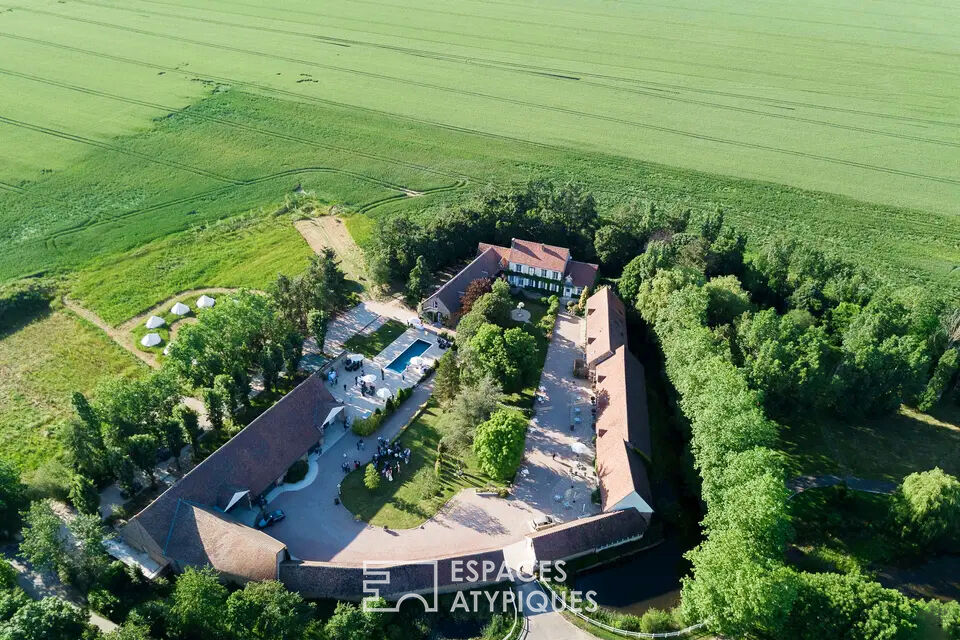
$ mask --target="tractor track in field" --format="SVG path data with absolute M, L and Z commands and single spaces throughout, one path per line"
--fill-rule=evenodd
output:
M 44 84 L 125 103 L 148 107 L 196 120 L 222 124 L 231 128 L 252 132 L 272 138 L 301 143 L 309 146 L 351 154 L 406 168 L 451 178 L 458 178 L 479 181 L 476 177 L 457 172 L 447 171 L 425 165 L 322 142 L 314 139 L 252 125 L 230 119 L 197 113 L 188 108 L 182 109 L 172 106 L 151 102 L 45 78 L 8 69 L 0 68 L 0 74 L 8 75 Z M 385 185 L 401 190 L 407 187 L 382 181 Z
M 511 142 L 528 146 L 556 151 L 566 151 L 561 146 L 434 121 L 336 101 L 274 87 L 213 74 L 190 71 L 137 59 L 119 56 L 44 40 L 0 32 L 0 37 L 28 42 L 48 47 L 102 58 L 142 67 L 181 75 L 185 77 L 206 79 L 286 97 L 296 100 L 344 109 L 351 109 L 403 121 L 413 122 L 468 135 Z M 218 191 L 227 191 L 229 187 L 150 206 L 130 213 L 151 211 L 185 201 L 195 200 Z M 916 219 L 910 219 L 903 222 L 917 229 L 930 229 L 942 235 L 942 224 Z M 888 220 L 887 214 L 871 214 L 872 218 L 879 220 Z M 476 181 L 497 185 L 497 181 L 476 179 Z M 960 241 L 960 236 L 952 235 L 955 240 Z M 949 124 L 935 122 L 933 124 Z
M 131 156 L 154 164 L 158 164 L 222 182 L 236 185 L 240 183 L 232 179 L 207 170 L 174 161 L 160 159 L 154 156 L 124 148 L 119 146 L 52 128 L 7 117 L 0 114 L 0 123 L 87 145 Z
M 685 104 L 813 125 L 879 136 L 950 147 L 960 148 L 960 143 L 932 138 L 816 119 L 802 116 L 766 111 L 754 108 L 726 104 L 676 95 L 670 95 L 658 89 L 646 89 L 621 86 L 583 79 L 589 77 L 625 82 L 645 84 L 641 81 L 629 78 L 587 73 L 573 70 L 542 67 L 450 54 L 439 53 L 427 50 L 336 38 L 299 31 L 273 29 L 260 25 L 243 24 L 154 11 L 144 11 L 115 6 L 117 10 L 133 11 L 196 22 L 216 24 L 259 31 L 267 31 L 325 41 L 335 41 L 348 44 L 383 49 L 406 55 L 496 69 L 508 72 L 531 74 L 563 80 L 575 80 L 585 85 L 622 93 L 626 93 Z M 79 3 L 101 7 L 114 8 L 114 6 L 83 0 L 74 0 Z M 777 101 L 753 97 L 753 99 L 777 106 Z M 169 5 L 159 0 L 143 0 L 147 2 Z M 944 72 L 959 77 L 960 73 Z M 288 21 L 280 18 L 270 18 L 279 21 Z M 674 90 L 683 88 L 672 86 Z M 742 95 L 736 98 L 745 99 Z
M 24 193 L 25 191 L 23 188 L 0 180 L 0 189 L 17 193 Z
M 704 134 L 634 120 L 512 98 L 476 91 L 461 89 L 368 71 L 364 71 L 267 53 L 262 51 L 249 50 L 144 30 L 33 9 L 23 9 L 31 12 L 141 34 L 168 40 L 274 59 L 381 80 L 389 81 L 468 97 L 485 99 L 503 103 L 580 117 L 707 142 L 757 151 L 761 151 L 886 174 L 944 184 L 960 186 L 960 179 L 942 176 L 938 176 L 802 151 Z
M 256 25 L 252 25 L 208 18 L 191 17 L 180 14 L 134 8 L 96 2 L 92 0 L 73 0 L 79 4 L 135 13 L 139 15 L 152 15 L 177 19 L 198 23 L 206 23 L 235 28 L 249 29 L 307 38 L 327 44 L 339 46 L 368 46 L 416 56 L 455 62 L 465 62 L 478 66 L 488 66 L 489 62 L 481 63 L 480 59 L 452 54 L 441 54 L 434 51 L 413 49 L 392 45 L 355 40 Z M 735 67 L 713 64 L 697 63 L 697 67 L 710 68 L 726 71 L 809 82 L 818 81 L 818 79 L 760 70 L 750 67 Z M 668 58 L 661 58 L 626 54 L 625 57 L 646 61 L 656 61 L 691 66 L 689 62 Z M 86 21 L 103 26 L 121 28 L 120 26 L 41 10 L 27 9 L 25 10 L 53 15 L 58 17 Z M 167 35 L 131 28 L 130 31 L 163 37 Z M 603 35 L 611 35 L 636 36 L 632 34 L 598 30 Z M 863 85 L 843 83 L 844 88 L 852 86 L 868 90 L 874 88 Z M 368 3 L 400 8 L 401 6 L 364 0 Z M 949 99 L 949 96 L 941 96 L 933 94 L 917 94 L 942 99 Z M 190 41 L 201 46 L 215 46 L 210 43 L 199 41 Z M 939 71 L 938 73 L 960 76 L 960 74 L 947 71 Z M 492 18 L 470 14 L 464 14 L 470 17 L 488 19 Z M 530 22 L 531 25 L 542 26 L 542 23 Z M 595 51 L 581 49 L 578 51 L 595 53 Z M 355 71 L 343 68 L 333 67 L 338 70 Z M 917 69 L 908 69 L 913 72 L 921 71 Z M 227 45 L 214 45 L 220 47 Z
M 274 87 L 223 76 L 184 70 L 150 62 L 71 46 L 44 40 L 0 32 L 0 36 L 73 52 L 182 75 L 188 77 L 226 83 L 235 86 L 244 87 L 293 99 L 340 108 L 358 110 L 363 112 L 405 121 L 414 122 L 456 132 L 562 152 L 568 150 L 561 146 L 434 121 L 336 101 Z M 904 117 L 888 116 L 897 119 L 927 124 L 960 127 L 960 124 Z M 884 114 L 839 108 L 821 107 L 827 110 L 885 118 Z M 817 105 L 799 102 L 777 101 L 782 103 L 815 108 L 822 108 Z M 487 182 L 496 185 L 497 181 L 474 179 L 478 182 Z M 745 97 L 734 94 L 728 94 L 732 97 Z
M 781 37 L 819 42 L 825 42 L 866 47 L 874 50 L 885 48 L 902 49 L 927 53 L 926 50 L 903 47 L 895 45 L 876 45 L 866 42 L 841 40 L 808 36 L 795 36 L 774 32 L 767 32 L 755 30 L 720 27 L 696 27 L 705 30 L 720 30 L 735 33 Z M 352 0 L 356 3 L 376 5 L 398 9 L 414 10 L 427 13 L 435 13 L 464 18 L 482 19 L 534 26 L 540 26 L 544 23 L 533 21 L 480 15 L 429 8 L 408 6 L 371 0 Z M 644 18 L 582 12 L 574 10 L 566 10 L 570 12 L 585 15 L 590 15 L 621 20 L 626 19 L 648 23 L 656 23 L 674 26 L 691 27 L 690 21 L 667 20 L 660 18 Z M 503 2 L 499 4 L 529 9 L 529 5 Z M 557 25 L 552 26 L 580 32 L 580 27 Z M 612 33 L 604 30 L 586 28 L 582 30 L 600 33 Z M 674 10 L 678 7 L 667 5 L 660 5 Z M 953 37 L 953 34 L 944 34 L 940 37 Z M 637 34 L 623 34 L 635 38 Z M 825 23 L 829 25 L 836 26 L 832 23 Z M 550 7 L 547 11 L 554 11 Z
M 452 58 L 461 61 L 480 60 L 474 57 L 451 54 L 441 54 L 435 51 L 413 49 L 382 43 L 336 37 L 310 33 L 230 22 L 208 18 L 191 17 L 180 14 L 138 9 L 88 0 L 74 0 L 79 3 L 103 8 L 196 21 L 238 28 L 243 28 L 311 38 L 342 46 L 363 46 L 383 49 L 420 56 L 424 54 L 442 59 Z M 919 67 L 886 64 L 870 60 L 854 60 L 805 54 L 805 56 L 829 61 L 834 64 L 838 62 L 849 65 L 867 66 L 915 73 L 919 72 L 958 76 L 960 74 L 940 69 L 931 70 Z M 145 3 L 171 7 L 192 9 L 263 20 L 264 16 L 239 12 L 188 6 L 161 0 L 140 0 Z M 434 29 L 421 29 L 461 37 L 477 37 L 514 44 L 529 45 L 530 43 L 504 38 L 490 38 L 467 33 L 450 32 Z M 678 64 L 691 64 L 682 60 L 627 54 L 623 57 L 646 61 L 653 60 Z M 635 37 L 631 33 L 576 27 L 576 32 L 591 31 L 604 36 L 613 35 Z M 755 74 L 770 73 L 742 67 L 724 67 L 717 65 L 698 65 Z M 572 51 L 578 53 L 596 53 L 596 50 L 553 44 L 551 48 Z M 645 34 L 645 38 L 686 43 L 684 39 Z M 377 21 L 346 18 L 333 15 L 337 19 L 372 24 L 392 24 Z M 448 46 L 455 43 L 403 36 L 404 38 Z M 769 50 L 757 47 L 738 46 L 733 47 L 753 52 L 770 54 Z M 270 16 L 269 20 L 306 26 L 304 22 Z M 398 37 L 394 34 L 386 34 L 375 32 L 359 31 L 360 33 Z M 325 18 L 330 14 L 310 14 L 306 12 L 298 12 Z M 572 29 L 561 25 L 549 25 L 554 28 Z M 527 24 L 536 25 L 543 23 L 523 21 Z M 307 26 L 320 27 L 324 26 L 313 23 Z M 491 49 L 479 47 L 487 52 Z
M 353 171 L 330 167 L 300 167 L 281 171 L 242 181 L 235 185 L 216 188 L 196 194 L 128 211 L 112 216 L 100 218 L 89 224 L 78 224 L 60 230 L 43 238 L 47 248 L 56 249 L 58 239 L 97 227 L 114 223 L 127 218 L 170 206 L 192 202 L 235 189 L 254 185 L 279 178 L 312 173 L 331 173 L 344 175 L 391 189 L 399 191 L 398 195 L 384 200 L 400 199 L 409 197 L 413 194 L 426 194 L 463 188 L 468 182 L 460 180 L 456 183 L 419 192 Z

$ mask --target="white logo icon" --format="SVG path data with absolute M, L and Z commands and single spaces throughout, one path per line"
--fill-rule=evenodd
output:
M 437 561 L 419 561 L 398 563 L 394 561 L 363 561 L 363 600 L 362 607 L 364 612 L 398 612 L 403 602 L 409 599 L 420 600 L 426 613 L 436 613 L 439 608 L 439 601 L 438 592 L 439 586 Z M 391 570 L 396 569 L 407 571 L 414 566 L 423 566 L 428 567 L 432 573 L 432 588 L 428 594 L 412 593 L 405 593 L 391 606 L 379 607 L 373 606 L 373 601 L 385 593 L 390 595 L 391 577 Z

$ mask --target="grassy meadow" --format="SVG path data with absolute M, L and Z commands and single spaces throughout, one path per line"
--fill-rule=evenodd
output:
M 946 401 L 927 415 L 905 406 L 892 415 L 846 420 L 824 417 L 784 424 L 781 430 L 781 450 L 785 451 L 788 470 L 791 475 L 815 475 L 826 474 L 849 475 L 898 483 L 909 473 L 929 470 L 936 466 L 953 475 L 960 475 L 960 458 L 956 455 L 960 448 L 960 408 Z
M 71 396 L 74 391 L 89 393 L 101 378 L 113 375 L 137 376 L 147 371 L 146 366 L 114 343 L 97 328 L 65 311 L 57 311 L 36 319 L 17 331 L 0 339 L 0 457 L 13 462 L 24 469 L 34 468 L 59 452 L 59 445 L 54 436 L 57 427 L 73 415 Z
M 297 274 L 307 266 L 312 252 L 294 227 L 289 215 L 275 216 L 250 215 L 215 222 L 152 241 L 130 252 L 97 258 L 76 274 L 70 285 L 71 295 L 110 324 L 116 325 L 180 292 L 210 286 L 264 289 L 274 281 L 278 273 Z
M 489 182 L 505 183 L 543 176 L 584 181 L 605 206 L 638 197 L 704 208 L 724 206 L 738 225 L 759 234 L 785 229 L 882 267 L 897 280 L 925 279 L 959 289 L 960 197 L 960 89 L 955 62 L 960 13 L 943 6 L 880 2 L 866 7 L 852 0 L 807 5 L 758 0 L 713 0 L 681 4 L 587 0 L 530 1 L 452 0 L 443 4 L 336 0 L 332 3 L 171 0 L 39 2 L 0 8 L 0 123 L 5 144 L 0 148 L 1 280 L 51 270 L 73 270 L 97 256 L 119 254 L 201 223 L 280 201 L 299 185 L 320 200 L 375 217 L 447 205 Z M 349 226 L 363 241 L 372 228 L 358 216 Z

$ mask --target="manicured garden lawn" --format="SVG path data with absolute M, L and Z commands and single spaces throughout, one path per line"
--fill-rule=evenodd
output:
M 782 425 L 780 447 L 787 455 L 788 470 L 792 475 L 809 474 L 849 474 L 861 477 L 898 482 L 911 472 L 928 470 L 938 466 L 946 472 L 955 475 L 960 474 L 960 408 L 946 402 L 927 415 L 906 407 L 891 415 L 852 420 L 829 418 L 810 419 Z
M 441 409 L 432 402 L 420 417 L 416 418 L 396 439 L 403 447 L 411 449 L 410 463 L 402 466 L 401 472 L 391 483 L 381 477 L 380 488 L 370 491 L 363 485 L 364 467 L 349 473 L 341 484 L 341 501 L 351 512 L 373 525 L 404 529 L 418 526 L 431 517 L 451 498 L 462 489 L 497 484 L 480 471 L 471 451 L 455 459 L 448 454 L 444 456 L 439 479 L 434 474 L 438 443 L 444 434 L 440 419 Z
M 390 319 L 372 333 L 364 335 L 357 334 L 348 339 L 344 346 L 348 352 L 358 352 L 370 358 L 374 357 L 406 331 L 407 327 L 398 321 Z
M 56 429 L 72 416 L 71 394 L 75 391 L 90 393 L 100 379 L 113 375 L 136 377 L 148 371 L 139 361 L 114 343 L 97 328 L 68 312 L 59 311 L 38 318 L 12 333 L 0 337 L 0 457 L 26 469 L 34 468 L 60 453 L 60 446 L 55 437 Z

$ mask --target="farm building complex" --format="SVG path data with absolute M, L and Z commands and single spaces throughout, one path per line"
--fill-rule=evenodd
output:
M 320 513 L 334 503 L 342 516 L 335 479 L 325 486 L 313 476 L 294 487 L 282 484 L 291 465 L 308 457 L 310 467 L 341 464 L 340 450 L 329 448 L 346 434 L 349 396 L 344 395 L 346 406 L 333 395 L 340 392 L 321 368 L 129 520 L 123 530 L 123 541 L 161 567 L 180 572 L 187 566 L 211 566 L 235 582 L 276 579 L 307 596 L 358 600 L 364 593 L 364 563 L 356 552 L 344 561 L 340 551 L 356 543 L 365 527 L 347 513 L 349 525 Z M 531 508 L 518 497 L 520 520 L 495 541 L 485 537 L 457 540 L 441 548 L 428 547 L 413 558 L 404 555 L 404 546 L 398 543 L 395 557 L 386 562 L 391 568 L 391 593 L 418 592 L 432 588 L 433 573 L 423 571 L 424 561 L 436 562 L 440 589 L 461 589 L 468 585 L 454 581 L 450 568 L 454 560 L 497 561 L 521 571 L 534 571 L 542 562 L 568 560 L 639 540 L 647 530 L 653 510 L 647 467 L 651 452 L 643 365 L 627 350 L 624 306 L 610 289 L 603 288 L 588 299 L 584 319 L 569 314 L 563 318 L 586 343 L 561 339 L 553 348 L 586 359 L 590 383 L 578 382 L 595 403 L 594 430 L 585 436 L 596 441 L 596 475 L 591 486 L 599 488 L 600 504 L 583 510 L 579 503 L 561 522 L 545 529 L 528 527 Z M 481 268 L 468 276 L 506 271 L 514 279 L 534 264 L 563 288 L 572 264 L 565 249 L 515 241 L 511 249 L 480 245 Z M 286 490 L 289 497 L 312 485 L 296 508 L 286 504 L 294 514 L 268 532 L 253 526 L 273 498 Z M 580 289 L 593 283 L 592 264 L 571 269 L 581 279 L 568 283 Z M 559 392 L 554 399 L 564 409 L 571 399 Z M 564 466 L 555 481 L 570 484 Z M 342 539 L 333 552 L 324 540 Z M 492 513 L 506 505 L 491 498 Z M 548 512 L 551 505 L 541 503 L 532 510 Z M 564 363 L 565 375 L 573 376 L 573 367 Z M 404 535 L 417 536 L 417 528 Z

